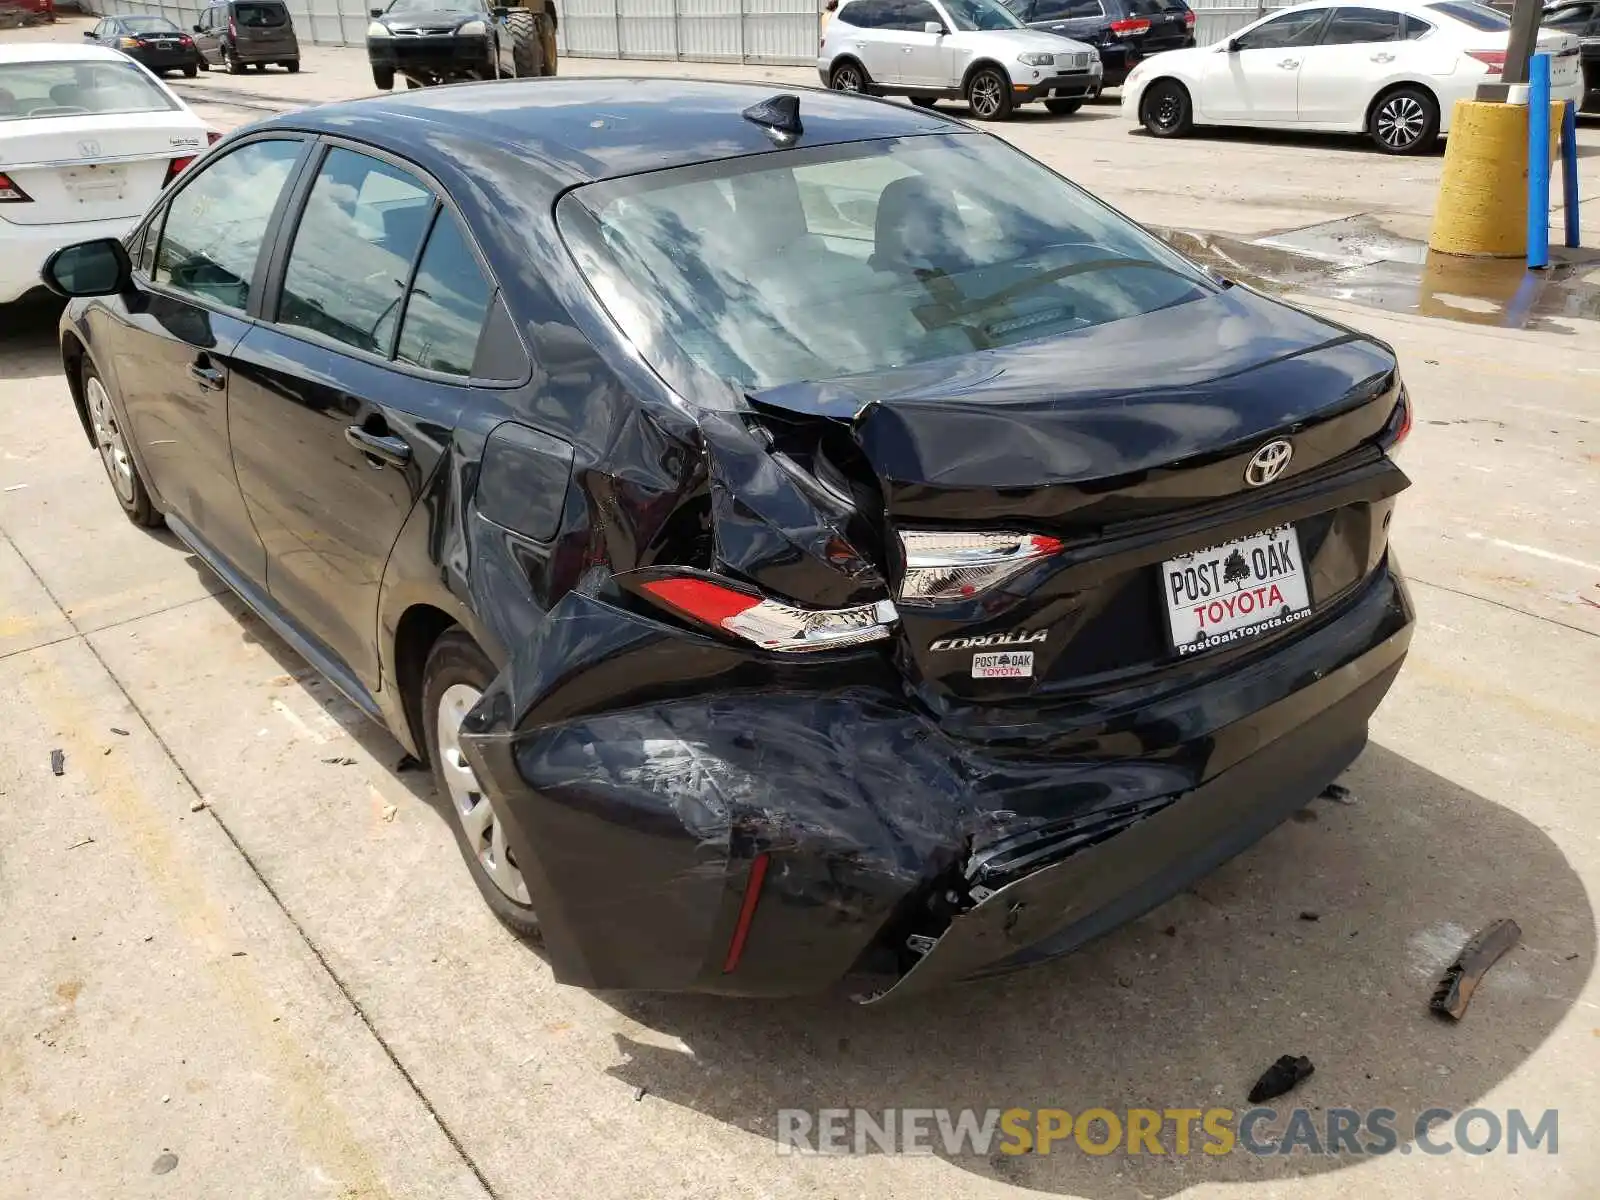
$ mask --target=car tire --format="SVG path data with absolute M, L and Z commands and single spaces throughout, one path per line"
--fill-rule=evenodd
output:
M 196 67 L 201 71 L 209 72 L 211 65 L 207 59 L 202 55 L 197 59 Z
M 1192 101 L 1186 88 L 1176 80 L 1162 79 L 1149 85 L 1140 99 L 1139 117 L 1142 125 L 1152 136 L 1167 138 L 1183 137 L 1193 129 Z
M 505 27 L 511 38 L 513 73 L 514 78 L 530 78 L 540 76 L 543 49 L 537 17 L 543 17 L 542 13 L 536 14 L 526 8 L 512 8 L 505 17 Z
M 830 90 L 850 94 L 871 94 L 870 80 L 863 66 L 853 60 L 846 60 L 835 65 L 830 72 L 828 84 Z
M 372 75 L 375 87 L 386 92 L 393 89 L 395 80 L 395 71 L 391 68 L 372 67 Z
M 967 81 L 966 94 L 971 115 L 977 119 L 988 121 L 1006 120 L 1012 115 L 1014 103 L 1010 81 L 998 67 L 984 66 L 974 72 Z
M 1395 89 L 1379 97 L 1372 106 L 1367 125 L 1368 136 L 1381 152 L 1393 155 L 1411 155 L 1425 153 L 1433 148 L 1438 139 L 1440 119 L 1439 103 L 1430 92 L 1420 87 L 1408 86 Z
M 1045 100 L 1045 107 L 1050 113 L 1060 116 L 1071 115 L 1080 110 L 1085 102 L 1083 98 L 1050 98 Z
M 185 78 L 195 78 L 198 73 L 198 67 L 194 65 L 189 65 L 182 68 L 182 72 Z
M 539 925 L 522 878 L 507 847 L 500 816 L 489 796 L 483 793 L 458 744 L 461 721 L 497 674 L 493 664 L 465 631 L 456 626 L 441 635 L 430 652 L 423 675 L 421 707 L 426 747 L 438 796 L 448 808 L 451 826 L 468 869 L 490 910 L 518 936 L 535 942 L 539 937 Z
M 118 501 L 129 520 L 138 527 L 151 529 L 164 525 L 164 517 L 154 504 L 134 459 L 108 391 L 95 368 L 85 358 L 81 375 L 81 385 L 92 438 Z
M 246 65 L 238 59 L 236 55 L 228 46 L 224 46 L 221 52 L 222 62 L 228 73 L 234 75 L 239 75 L 244 73 Z
M 300 69 L 300 62 L 297 58 L 280 64 L 290 73 L 298 73 Z
M 936 105 L 936 99 L 932 97 L 914 97 L 910 98 L 912 104 L 920 108 L 931 109 Z

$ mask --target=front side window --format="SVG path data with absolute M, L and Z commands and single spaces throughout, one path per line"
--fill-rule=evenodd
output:
M 1310 46 L 1316 42 L 1318 33 L 1328 12 L 1325 8 L 1287 13 L 1265 22 L 1235 39 L 1235 44 L 1238 50 L 1273 49 Z
M 0 97 L 9 98 L 0 105 L 0 121 L 55 117 L 75 117 L 177 110 L 178 106 L 142 68 L 128 61 L 60 61 L 0 63 Z
M 492 287 L 484 275 L 457 218 L 448 209 L 440 212 L 421 259 L 413 286 L 407 300 L 395 358 L 415 366 L 463 377 L 471 376 L 479 339 L 492 295 Z
M 955 29 L 961 31 L 1000 30 L 1025 28 L 1022 22 L 996 0 L 944 0 L 944 6 Z
M 279 324 L 311 330 L 365 352 L 388 356 L 413 262 L 433 216 L 433 193 L 411 174 L 389 163 L 337 146 L 324 159 L 301 216 L 287 262 L 277 318 Z
M 248 305 L 258 258 L 277 201 L 303 147 L 299 140 L 274 139 L 249 143 L 202 167 L 169 202 L 152 278 L 155 282 L 226 307 L 244 311 Z
M 1399 40 L 1402 21 L 1401 14 L 1390 10 L 1366 8 L 1342 8 L 1335 11 L 1321 37 L 1321 45 L 1333 45 L 1377 43 Z
M 568 194 L 557 208 L 558 225 L 584 276 L 621 329 L 675 386 L 689 386 L 694 368 L 750 389 L 880 370 L 1058 335 L 1200 298 L 1215 290 L 1202 274 L 1166 247 L 1076 188 L 998 139 L 952 134 L 767 154 L 590 185 Z

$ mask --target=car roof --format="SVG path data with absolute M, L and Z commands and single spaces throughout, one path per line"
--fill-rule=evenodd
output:
M 73 61 L 105 61 L 128 62 L 128 58 L 119 52 L 103 46 L 73 43 L 0 43 L 0 63 L 19 63 Z
M 901 105 L 809 88 L 779 88 L 774 85 L 670 79 L 589 78 L 511 80 L 437 87 L 302 110 L 251 127 L 300 129 L 386 145 L 420 162 L 449 143 L 459 151 L 471 148 L 509 152 L 572 184 L 784 149 L 971 130 L 958 120 Z M 798 96 L 803 133 L 791 141 L 781 140 L 741 114 L 782 91 Z

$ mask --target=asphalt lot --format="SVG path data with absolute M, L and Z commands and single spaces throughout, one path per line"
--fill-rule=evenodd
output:
M 343 702 L 171 538 L 125 522 L 76 421 L 59 372 L 50 307 L 0 310 L 0 912 L 0 1196 L 57 1197 L 1004 1197 L 1590 1197 L 1600 1170 L 1600 1002 L 1592 895 L 1600 885 L 1600 791 L 1595 782 L 1600 684 L 1600 333 L 1585 319 L 1546 322 L 1537 332 L 1471 327 L 1318 300 L 1319 307 L 1393 342 L 1419 409 L 1394 536 L 1421 614 L 1413 653 L 1347 782 L 1357 803 L 1320 801 L 1188 893 L 1060 964 L 890 1008 L 590 994 L 554 984 L 540 957 L 501 931 L 472 889 L 424 775 L 396 771 L 400 748 Z M 1310 1055 L 1317 1071 L 1293 1096 L 1304 1107 L 1560 1109 L 1559 1154 L 1345 1157 L 1049 1155 L 791 1157 L 774 1149 L 778 1108 L 1239 1108 L 1257 1074 L 1283 1053 Z M 1399 228 L 1426 218 L 1440 160 L 1385 159 L 1338 140 L 1227 135 L 1170 146 L 1129 134 L 1107 106 L 1081 119 L 1020 121 L 1006 133 L 1143 221 L 1252 237 L 1368 211 Z M 179 81 L 220 129 L 296 103 L 370 91 L 359 54 L 309 48 L 303 73 Z M 1490 973 L 1460 1026 L 1425 1011 L 1434 979 L 1468 934 L 1500 915 L 1518 919 L 1523 941 Z M 634 64 L 571 62 L 563 70 L 614 71 Z

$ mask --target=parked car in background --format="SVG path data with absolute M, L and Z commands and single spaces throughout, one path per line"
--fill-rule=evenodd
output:
M 554 0 L 533 0 L 532 7 L 492 7 L 484 0 L 391 0 L 387 7 L 370 9 L 372 20 L 366 31 L 367 53 L 375 87 L 390 91 L 399 75 L 411 87 L 502 78 L 550 76 L 556 74 Z
M 224 66 L 231 74 L 242 73 L 249 65 L 264 70 L 268 64 L 276 64 L 291 72 L 300 70 L 300 52 L 297 37 L 288 8 L 281 0 L 215 0 L 201 14 L 193 29 L 196 44 L 208 64 Z
M 180 69 L 188 77 L 194 77 L 206 64 L 191 36 L 183 32 L 177 25 L 163 17 L 143 15 L 105 17 L 83 36 L 109 48 L 116 49 L 159 75 L 169 70 Z
M 818 70 L 825 86 L 837 91 L 906 96 L 926 107 L 941 99 L 966 99 L 975 118 L 1006 120 L 1017 105 L 1042 100 L 1051 113 L 1070 114 L 1101 90 L 1102 68 L 1098 53 L 1090 45 L 1027 29 L 999 0 L 843 0 L 821 39 Z
M 1095 46 L 1101 57 L 1104 87 L 1119 87 L 1135 64 L 1158 52 L 1195 46 L 1195 12 L 1182 0 L 1001 0 L 1014 14 L 1031 28 L 1064 36 Z
M 1321 1 L 1276 11 L 1212 46 L 1165 53 L 1136 65 L 1123 87 L 1122 114 L 1159 138 L 1186 135 L 1197 123 L 1340 132 L 1365 132 L 1379 150 L 1393 154 L 1426 153 L 1449 128 L 1456 100 L 1474 97 L 1478 84 L 1498 79 L 1505 64 L 1510 24 L 1504 13 L 1469 0 L 1373 0 L 1357 5 Z M 1555 98 L 1581 100 L 1578 37 L 1548 30 L 1539 34 L 1538 46 L 1551 54 Z
M 69 296 L 60 342 L 69 389 L 119 503 L 137 525 L 166 525 L 293 647 L 426 763 L 476 888 L 510 930 L 542 940 L 557 981 L 591 987 L 793 996 L 836 986 L 871 999 L 1044 962 L 1160 904 L 1305 806 L 1363 751 L 1370 717 L 1401 669 L 1415 618 L 1389 539 L 1412 409 L 1393 351 L 1376 339 L 1211 275 L 1010 144 L 938 113 L 819 91 L 773 96 L 769 86 L 637 78 L 472 83 L 288 112 L 235 133 L 171 190 L 127 239 L 64 249 L 48 273 Z
M 121 53 L 101 46 L 42 43 L 0 43 L 0 303 L 12 302 L 40 284 L 40 265 L 58 247 L 93 237 L 118 237 L 127 231 L 161 191 L 208 146 L 208 133 L 200 118 L 154 76 Z
M 1542 21 L 1542 29 L 1570 34 L 1579 38 L 1581 47 L 1581 65 L 1584 82 L 1584 97 L 1581 108 L 1589 112 L 1600 112 L 1600 0 L 1565 0 L 1545 8 Z

